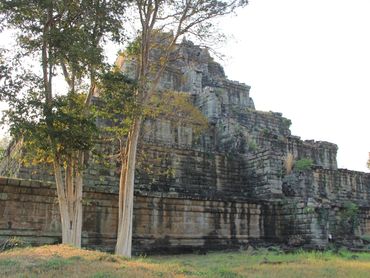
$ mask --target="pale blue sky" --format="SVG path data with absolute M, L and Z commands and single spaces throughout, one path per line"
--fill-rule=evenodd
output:
M 250 0 L 250 4 L 236 16 L 221 22 L 225 32 L 233 34 L 234 39 L 230 41 L 223 51 L 228 57 L 224 64 L 226 73 L 230 78 L 246 83 L 252 87 L 251 94 L 257 109 L 262 110 L 282 112 L 284 116 L 292 120 L 292 133 L 306 139 L 312 139 L 332 142 L 338 144 L 338 167 L 366 171 L 366 163 L 370 149 L 370 131 L 368 121 L 370 98 L 370 0 L 304 0 Z

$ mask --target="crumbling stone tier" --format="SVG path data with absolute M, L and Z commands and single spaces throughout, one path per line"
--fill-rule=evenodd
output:
M 247 85 L 227 79 L 222 67 L 214 61 L 207 50 L 185 40 L 177 46 L 174 55 L 179 58 L 169 65 L 160 83 L 160 90 L 174 90 L 190 94 L 193 102 L 208 120 L 210 126 L 199 135 L 189 126 L 180 126 L 175 122 L 163 119 L 146 121 L 142 131 L 135 187 L 133 239 L 133 247 L 136 253 L 184 252 L 197 250 L 236 249 L 260 245 L 279 244 L 286 247 L 326 248 L 331 242 L 352 246 L 361 247 L 367 244 L 366 238 L 370 238 L 370 174 L 336 168 L 337 145 L 328 142 L 304 141 L 289 132 L 290 120 L 275 112 L 264 112 L 256 110 Z M 6 157 L 0 163 L 0 230 L 0 240 L 12 236 L 19 236 L 34 244 L 55 243 L 61 241 L 60 221 L 53 178 L 48 166 L 25 166 L 17 160 L 22 154 L 22 145 L 18 143 L 9 147 Z M 117 230 L 118 176 L 119 165 L 112 158 L 108 164 L 91 152 L 86 163 L 84 186 L 84 206 L 83 245 L 104 250 L 113 250 Z M 122 71 L 128 74 L 133 73 L 134 61 L 122 57 L 117 61 Z M 93 152 L 106 155 L 115 153 L 115 145 L 100 143 Z

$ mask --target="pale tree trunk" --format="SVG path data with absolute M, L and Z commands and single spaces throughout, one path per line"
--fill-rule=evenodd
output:
M 81 168 L 84 160 L 84 155 L 82 152 L 78 152 L 75 157 L 69 157 L 64 173 L 65 178 L 63 180 L 63 173 L 60 159 L 57 154 L 54 160 L 54 169 L 58 198 L 61 219 L 62 235 L 62 243 L 72 245 L 76 247 L 81 247 L 82 221 L 82 189 L 83 185 L 82 172 Z
M 115 254 L 131 258 L 132 242 L 133 210 L 134 186 L 135 172 L 137 148 L 142 119 L 137 119 L 134 123 L 127 137 L 126 147 L 122 162 L 120 179 L 119 198 L 119 215 L 118 224 L 117 241 L 115 250 Z

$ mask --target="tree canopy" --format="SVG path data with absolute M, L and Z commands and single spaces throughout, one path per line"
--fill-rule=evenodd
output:
M 247 5 L 247 0 L 230 0 L 226 1 L 216 0 L 197 0 L 193 1 L 185 0 L 178 1 L 156 0 L 138 0 L 131 2 L 134 17 L 139 18 L 139 24 L 138 37 L 130 46 L 128 50 L 133 62 L 137 87 L 135 94 L 136 101 L 143 111 L 150 107 L 159 92 L 158 85 L 170 61 L 177 58 L 172 56 L 179 38 L 188 35 L 195 37 L 201 41 L 214 36 L 214 19 L 232 13 L 238 8 Z M 144 117 L 144 113 L 138 113 L 132 121 L 126 140 L 122 164 L 120 179 L 118 234 L 116 248 L 116 253 L 127 257 L 131 256 L 132 223 L 135 170 L 137 158 L 137 147 Z M 176 102 L 176 98 L 171 99 Z
M 85 152 L 91 148 L 96 131 L 94 118 L 90 108 L 93 95 L 96 89 L 98 74 L 107 67 L 104 61 L 103 48 L 106 40 L 120 41 L 123 36 L 123 24 L 126 5 L 126 1 L 110 0 L 17 0 L 15 1 L 1 1 L 0 8 L 1 28 L 10 28 L 15 30 L 19 51 L 8 51 L 13 57 L 7 62 L 3 55 L 1 62 L 2 73 L 1 78 L 0 100 L 8 103 L 9 109 L 5 112 L 4 121 L 9 124 L 11 134 L 18 140 L 23 140 L 26 153 L 26 157 L 36 163 L 49 162 L 53 167 L 57 188 L 62 227 L 63 243 L 69 243 L 77 246 L 81 245 L 83 172 Z M 67 85 L 56 88 L 57 78 L 64 79 Z M 27 63 L 33 64 L 34 70 L 28 70 Z

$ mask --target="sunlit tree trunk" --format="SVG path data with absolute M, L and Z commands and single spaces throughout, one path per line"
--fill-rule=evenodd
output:
M 82 221 L 82 189 L 83 185 L 82 172 L 81 168 L 84 156 L 83 153 L 78 153 L 75 158 L 71 157 L 67 165 L 64 170 L 64 174 L 65 178 L 63 180 L 63 173 L 61 163 L 59 158 L 57 155 L 54 164 L 55 177 L 56 183 L 61 220 L 62 236 L 62 243 L 72 245 L 76 247 L 81 247 Z
M 133 210 L 134 187 L 137 147 L 142 120 L 139 119 L 135 121 L 127 138 L 126 147 L 123 160 L 120 179 L 119 202 L 119 216 L 117 238 L 115 253 L 129 258 L 131 257 L 132 243 Z

